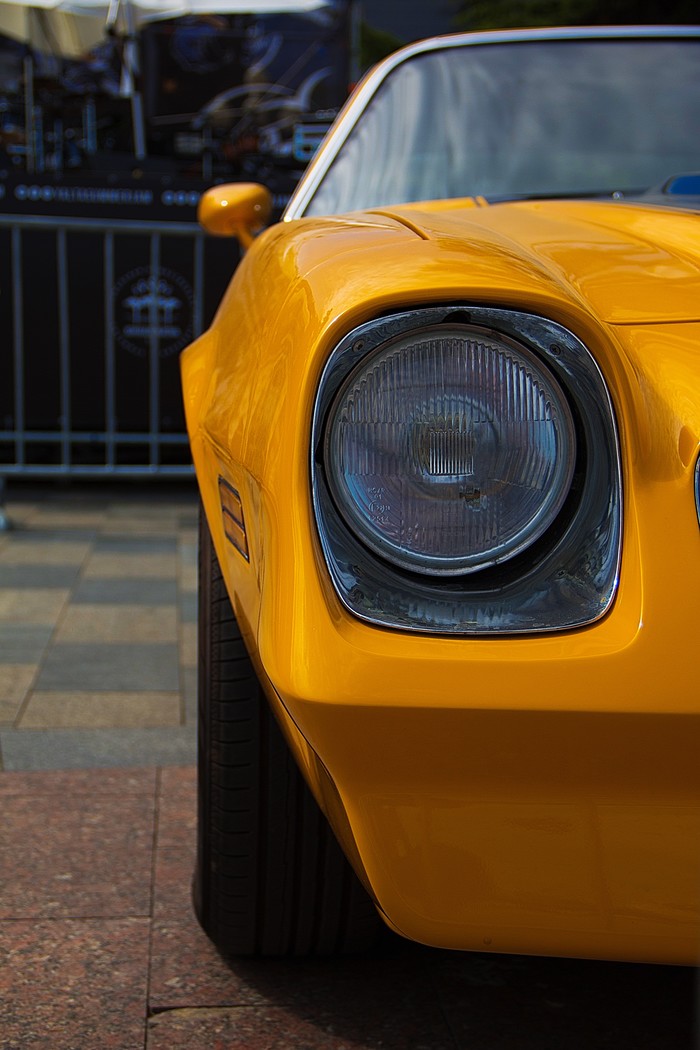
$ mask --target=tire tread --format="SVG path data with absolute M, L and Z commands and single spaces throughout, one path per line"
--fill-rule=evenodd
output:
M 198 747 L 198 834 L 194 892 L 195 908 L 203 928 L 223 953 L 239 955 L 327 955 L 366 950 L 376 941 L 381 925 L 375 909 L 351 868 L 297 768 L 257 680 L 227 594 L 203 513 L 200 517 L 199 738 Z

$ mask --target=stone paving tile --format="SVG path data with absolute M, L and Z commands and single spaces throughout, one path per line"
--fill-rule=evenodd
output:
M 184 666 L 181 670 L 181 691 L 183 698 L 183 705 L 186 723 L 196 724 L 197 716 L 197 670 L 196 666 Z
M 124 917 L 149 914 L 151 905 L 151 879 L 154 824 L 153 800 L 147 796 L 93 795 L 68 795 L 47 796 L 7 795 L 3 799 L 0 833 L 0 919 Z
M 10 547 L 22 547 L 40 544 L 45 548 L 53 547 L 60 550 L 68 546 L 73 547 L 80 546 L 87 551 L 98 534 L 97 528 L 73 528 L 67 527 L 53 528 L 45 526 L 43 518 L 37 520 L 37 524 L 31 523 L 23 526 L 24 532 L 18 528 L 6 534 L 6 542 Z
M 181 665 L 184 667 L 196 667 L 198 656 L 198 630 L 196 624 L 185 623 L 181 626 L 180 633 L 180 641 L 179 648 Z
M 179 530 L 178 535 L 178 540 L 184 551 L 191 549 L 195 552 L 195 560 L 194 564 L 196 568 L 196 562 L 198 547 L 198 542 L 199 530 L 199 528 L 187 530 Z M 191 555 L 185 555 L 186 559 L 189 561 Z
M 177 554 L 179 539 L 178 535 L 154 536 L 141 536 L 137 534 L 129 534 L 125 536 L 115 535 L 99 535 L 92 548 L 93 557 L 124 555 L 156 555 Z
M 36 671 L 35 665 L 31 663 L 21 663 L 13 664 L 0 661 L 0 701 L 22 703 L 31 687 Z
M 72 504 L 68 504 L 63 508 L 59 505 L 52 502 L 42 507 L 40 513 L 41 529 L 73 533 L 88 531 L 92 532 L 103 525 L 105 520 L 104 511 L 97 509 L 85 509 L 81 510 Z
M 178 538 L 185 562 L 190 564 L 196 569 L 198 557 L 199 533 L 199 528 L 187 530 L 181 530 L 178 533 Z M 194 561 L 191 560 L 194 556 Z
M 5 884 L 0 900 L 0 920 L 96 917 L 124 917 L 134 915 L 148 916 L 150 867 L 137 857 L 128 863 L 112 849 L 98 856 L 88 851 L 64 856 L 60 865 L 53 856 L 54 847 L 48 844 L 45 849 L 16 846 L 9 856 L 9 851 L 0 849 L 0 877 Z
M 0 588 L 4 589 L 35 588 L 69 588 L 73 586 L 78 576 L 80 565 L 32 564 L 20 564 L 10 565 L 0 562 Z
M 101 528 L 101 535 L 106 536 L 124 537 L 134 534 L 155 537 L 166 537 L 175 534 L 178 530 L 177 521 L 160 518 L 135 520 L 129 517 L 105 520 Z
M 100 693 L 56 692 L 34 692 L 26 706 L 18 723 L 18 728 L 34 729 L 67 728 L 142 728 L 164 726 L 179 726 L 181 722 L 181 701 L 179 692 L 164 693 L 160 692 L 104 692 Z
M 196 622 L 198 611 L 197 599 L 198 591 L 198 577 L 197 570 L 186 569 L 185 571 L 180 573 L 179 583 L 180 593 L 180 611 L 183 619 L 190 622 Z
M 141 493 L 142 499 L 134 498 L 134 492 L 128 495 L 133 498 L 112 499 L 109 504 L 107 515 L 111 521 L 146 522 L 152 521 L 159 522 L 167 522 L 174 528 L 178 526 L 182 518 L 191 514 L 193 505 L 196 506 L 196 487 L 194 479 L 191 484 L 191 495 L 183 496 L 170 496 L 163 500 L 155 498 L 152 491 Z
M 5 566 L 37 565 L 78 566 L 82 563 L 90 547 L 90 542 L 55 541 L 50 543 L 38 541 L 33 534 L 12 533 L 12 543 L 8 539 L 5 545 L 0 545 L 0 585 L 4 579 Z
M 90 555 L 83 572 L 83 580 L 127 578 L 142 579 L 146 578 L 167 579 L 175 576 L 177 561 L 176 553 L 117 553 L 107 554 L 101 552 Z
M 0 725 L 14 725 L 33 682 L 36 671 L 34 664 L 7 664 L 0 661 Z
M 59 854 L 64 850 L 71 854 L 82 851 L 89 840 L 97 851 L 116 848 L 119 842 L 124 849 L 131 840 L 131 828 L 136 829 L 140 843 L 147 843 L 153 832 L 153 820 L 149 813 L 152 792 L 142 790 L 122 793 L 117 779 L 112 780 L 111 790 L 93 794 L 73 790 L 72 778 L 64 771 L 46 774 L 45 785 L 55 783 L 62 773 L 65 785 L 60 799 L 48 789 L 41 790 L 3 793 L 3 818 L 0 824 L 0 849 L 7 849 L 16 844 L 20 835 L 24 838 L 23 845 L 44 854 L 53 850 L 60 864 Z M 114 827 L 110 828 L 109 813 L 113 809 Z M 8 887 L 2 884 L 0 891 L 4 897 Z M 2 778 L 13 775 L 5 773 Z
M 456 1045 L 445 1023 L 417 1025 L 403 1015 L 392 1020 L 389 1032 L 381 1023 L 373 1030 L 373 1018 L 366 1018 L 363 1025 L 360 1015 L 348 1020 L 347 1026 L 340 1026 L 337 1016 L 299 1015 L 292 1010 L 275 1007 L 183 1010 L 149 1018 L 147 1050 L 211 1050 L 217 1048 L 228 1050 L 456 1050 Z
M 19 796 L 38 799 L 44 796 L 52 797 L 103 796 L 126 796 L 155 797 L 158 775 L 157 768 L 134 767 L 121 769 L 52 770 L 48 771 L 6 772 L 0 775 L 0 801 L 12 796 Z
M 37 664 L 50 640 L 53 632 L 53 624 L 29 624 L 0 621 L 0 664 Z M 4 670 L 0 668 L 0 679 Z
M 193 724 L 175 728 L 167 727 L 136 729 L 0 729 L 0 750 L 1 768 L 8 771 L 72 770 L 95 768 L 103 769 L 139 765 L 180 765 L 194 761 L 196 754 L 196 730 Z
M 0 922 L 0 1047 L 4 1050 L 138 1050 L 144 1046 L 145 1010 L 148 970 L 149 925 L 148 918 L 102 919 Z
M 189 545 L 181 544 L 179 552 L 178 564 L 179 580 L 179 585 L 181 589 L 187 596 L 196 594 L 198 586 L 198 549 L 196 544 Z
M 82 691 L 178 691 L 178 650 L 175 644 L 156 643 L 144 644 L 83 644 L 65 643 L 50 649 L 39 673 L 35 688 L 42 691 L 69 691 L 74 689 Z
M 72 601 L 77 604 L 116 604 L 120 603 L 154 605 L 173 604 L 177 602 L 177 584 L 175 579 L 167 578 L 138 578 L 109 577 L 105 578 L 81 579 L 72 595 Z
M 189 858 L 195 845 L 197 772 L 195 766 L 180 766 L 160 769 L 157 805 L 158 825 L 157 844 L 158 850 L 169 849 L 183 850 Z
M 32 589 L 21 588 L 15 589 L 9 588 L 5 589 L 0 586 L 0 625 L 8 621 L 13 623 L 54 625 L 70 596 L 69 589 L 36 588 Z
M 198 516 L 196 486 L 192 485 L 82 484 L 42 486 L 39 499 L 7 498 L 13 528 L 0 536 L 0 769 L 82 768 L 99 762 L 111 768 L 138 762 L 189 763 L 194 755 L 194 706 L 191 695 L 195 645 L 191 623 L 183 619 L 180 596 L 196 586 L 196 528 Z
M 70 603 L 57 628 L 53 641 L 57 644 L 99 642 L 121 643 L 130 642 L 140 643 L 161 642 L 176 643 L 178 639 L 177 608 L 172 605 L 136 605 L 78 604 Z
M 197 588 L 190 590 L 182 590 L 180 598 L 180 613 L 182 621 L 186 623 L 196 624 L 198 619 Z
M 5 726 L 13 726 L 19 715 L 22 706 L 20 702 L 5 700 L 0 697 L 0 727 Z M 0 769 L 2 768 L 0 763 Z

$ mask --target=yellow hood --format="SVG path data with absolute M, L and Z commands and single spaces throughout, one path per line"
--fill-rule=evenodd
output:
M 472 201 L 445 205 L 418 204 L 382 211 L 383 216 L 405 224 L 423 239 L 439 242 L 444 248 L 458 251 L 460 243 L 471 259 L 485 255 L 494 261 L 500 258 L 509 269 L 526 267 L 546 281 L 558 284 L 561 291 L 587 303 L 599 320 L 616 325 L 700 320 L 700 213 L 665 207 L 655 207 L 618 202 L 556 201 L 516 202 L 475 208 Z

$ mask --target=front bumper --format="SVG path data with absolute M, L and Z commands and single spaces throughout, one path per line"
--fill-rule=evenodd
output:
M 353 620 L 338 604 L 316 558 L 315 572 L 297 561 L 292 575 L 268 560 L 265 578 L 288 583 L 263 589 L 256 645 L 279 713 L 323 808 L 390 925 L 410 939 L 448 948 L 695 964 L 700 960 L 700 700 L 693 658 L 700 605 L 697 522 L 692 499 L 693 464 L 668 486 L 661 510 L 657 486 L 640 486 L 629 498 L 622 574 L 615 605 L 605 619 L 587 629 L 538 638 L 440 639 L 372 628 Z M 670 509 L 674 539 L 659 545 L 662 515 Z
M 310 729 L 346 811 L 339 821 L 332 797 L 326 807 L 342 840 L 350 828 L 362 872 L 387 920 L 398 932 L 417 941 L 449 948 L 698 964 L 700 953 L 700 787 L 697 757 L 699 716 L 550 711 L 476 711 L 441 707 L 438 702 L 429 709 L 294 706 L 298 719 Z

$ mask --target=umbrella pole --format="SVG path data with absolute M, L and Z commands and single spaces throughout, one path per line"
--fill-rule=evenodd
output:
M 140 91 L 134 90 L 131 96 L 131 104 L 134 148 L 134 153 L 137 160 L 141 160 L 145 158 L 147 153 L 146 149 L 145 126 L 142 97 Z
M 123 48 L 123 65 L 131 103 L 132 129 L 135 159 L 140 160 L 146 158 L 146 143 L 145 124 L 142 94 L 140 88 L 141 75 L 139 42 L 135 27 L 133 9 L 130 0 L 126 0 L 123 4 L 126 24 L 126 35 Z
M 36 137 L 34 91 L 34 64 L 32 54 L 27 54 L 23 60 L 23 66 L 25 106 L 25 165 L 28 173 L 34 173 L 36 165 L 35 160 Z
M 142 96 L 140 88 L 140 56 L 132 6 L 130 0 L 110 0 L 106 23 L 106 32 L 120 43 L 121 76 L 120 95 L 130 100 L 133 150 L 135 159 L 142 160 L 146 155 L 146 145 L 145 122 Z M 120 23 L 125 27 L 121 33 L 118 28 Z

